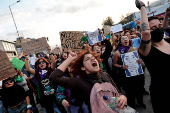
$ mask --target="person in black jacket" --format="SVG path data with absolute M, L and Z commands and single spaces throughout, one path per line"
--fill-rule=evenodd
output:
M 110 68 L 108 63 L 108 59 L 111 54 L 113 48 L 109 40 L 107 40 L 103 33 L 104 32 L 100 30 L 101 35 L 102 33 L 103 41 L 100 43 L 103 45 L 105 45 L 105 51 L 102 51 L 101 47 L 97 45 L 92 46 L 92 50 L 96 52 L 98 54 L 100 54 L 100 58 L 103 59 L 102 64 L 100 64 L 101 69 L 102 67 L 103 73 L 105 71 L 111 75 L 111 73 Z
M 8 79 L 4 80 L 3 79 L 2 88 L 2 100 L 3 104 L 8 111 L 10 113 L 18 112 L 23 113 L 31 113 L 31 109 L 32 105 L 30 105 L 30 101 L 29 97 L 22 86 L 17 85 L 15 81 L 14 82 L 14 78 L 10 77 Z
M 73 89 L 77 91 L 77 92 L 83 100 L 88 107 L 89 113 L 91 113 L 90 100 L 90 93 L 93 86 L 92 84 L 87 81 L 87 79 L 91 81 L 93 81 L 93 83 L 101 82 L 102 81 L 101 74 L 101 70 L 99 66 L 99 64 L 101 61 L 100 57 L 95 52 L 91 51 L 91 49 L 85 47 L 85 49 L 84 50 L 79 52 L 79 56 L 75 53 L 71 52 L 68 57 L 60 66 L 55 69 L 53 73 L 51 73 L 50 77 L 50 81 L 52 82 L 54 86 L 58 86 L 58 85 L 71 90 Z M 79 78 L 73 78 L 63 77 L 63 74 L 68 66 L 69 66 L 72 61 L 71 67 L 73 75 L 74 76 L 79 75 Z M 127 98 L 123 95 L 120 94 L 117 101 L 121 105 L 120 108 L 120 109 L 124 109 L 124 105 L 127 105 Z M 107 78 L 108 82 L 112 84 L 117 90 L 116 86 L 110 76 L 105 72 L 103 72 L 103 75 Z

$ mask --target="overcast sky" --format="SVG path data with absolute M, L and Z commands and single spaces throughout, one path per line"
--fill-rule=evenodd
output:
M 93 31 L 98 28 L 102 28 L 102 22 L 106 17 L 111 16 L 114 22 L 117 23 L 119 22 L 121 15 L 125 15 L 132 12 L 138 11 L 135 5 L 135 0 L 21 0 L 20 2 L 12 6 L 11 7 L 19 32 L 22 36 L 23 34 L 25 38 L 39 38 L 44 36 L 49 37 L 49 43 L 52 48 L 54 48 L 56 44 L 60 46 L 60 42 L 59 31 L 65 31 L 63 30 L 72 31 Z M 0 0 L 0 40 L 5 39 L 3 40 L 15 41 L 17 36 L 16 30 L 14 24 L 9 8 L 9 6 L 18 0 Z M 152 2 L 157 0 L 150 0 L 150 4 Z M 143 0 L 146 5 L 147 0 Z

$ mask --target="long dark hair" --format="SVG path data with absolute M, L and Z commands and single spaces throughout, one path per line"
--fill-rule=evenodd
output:
M 10 98 L 11 100 L 11 96 L 12 98 L 15 97 L 22 97 L 18 99 L 22 101 L 25 99 L 23 93 L 24 95 L 25 91 L 23 87 L 19 85 L 17 85 L 13 77 L 10 77 L 7 79 L 2 81 L 2 101 L 5 107 L 9 106 L 6 104 L 10 104 L 5 102 L 9 101 L 7 102 L 11 101 Z M 10 79 L 12 79 L 14 83 L 14 85 L 8 88 L 5 87 L 5 81 L 9 80 Z
M 52 72 L 50 65 L 50 63 L 44 58 L 39 58 L 36 62 L 35 64 L 36 74 L 35 76 L 40 83 L 41 81 L 41 79 L 39 73 L 39 64 L 38 64 L 40 59 L 44 59 L 42 60 L 46 62 L 46 68 L 44 68 L 48 70 L 48 74 L 47 77 L 49 77 Z
M 9 93 L 10 91 L 8 90 L 12 90 L 11 89 L 16 92 L 18 91 L 18 86 L 15 81 L 13 77 L 9 77 L 9 78 L 5 80 L 2 81 L 2 97 L 4 98 L 8 98 Z M 6 88 L 5 85 L 4 85 L 6 80 L 8 80 L 8 79 L 12 79 L 14 83 L 14 85 L 9 88 Z M 11 93 L 10 95 L 12 95 Z M 13 91 L 13 93 L 14 93 L 14 92 Z
M 121 42 L 121 38 L 124 36 L 126 35 L 124 35 L 120 37 L 118 43 L 118 47 L 117 45 L 116 49 L 117 51 L 119 46 L 120 48 L 122 46 Z M 129 45 L 132 46 L 132 40 L 129 40 Z

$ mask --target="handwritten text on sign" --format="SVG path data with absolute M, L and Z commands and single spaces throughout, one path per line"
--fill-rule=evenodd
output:
M 63 52 L 67 52 L 68 50 L 72 50 L 76 51 L 81 50 L 83 46 L 83 42 L 81 40 L 82 37 L 84 36 L 82 31 L 62 31 L 64 32 L 60 32 L 61 45 L 62 47 Z
M 25 52 L 29 55 L 42 52 L 42 51 L 46 51 L 47 49 L 47 47 L 48 45 L 45 37 L 41 38 L 34 40 L 22 43 L 21 44 L 22 47 L 24 52 Z
M 0 80 L 3 80 L 12 76 L 16 75 L 16 72 L 14 68 L 11 64 L 7 56 L 5 51 L 0 51 Z

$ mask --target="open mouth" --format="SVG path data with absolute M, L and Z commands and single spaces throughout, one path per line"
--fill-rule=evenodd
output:
M 126 45 L 128 42 L 125 42 Z
M 97 65 L 97 64 L 94 60 L 92 63 L 93 68 L 94 67 L 98 66 Z
M 101 52 L 97 51 L 97 55 L 98 54 Z

